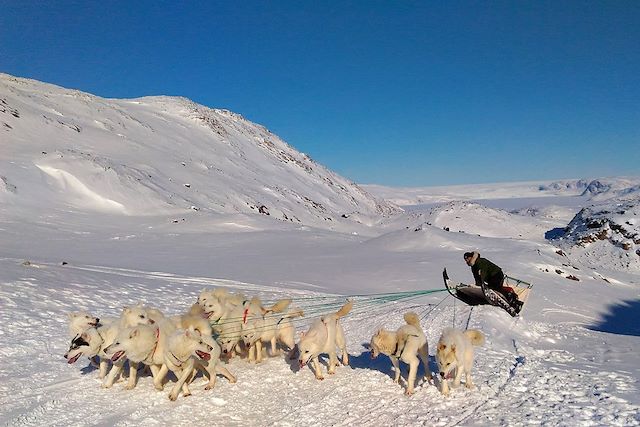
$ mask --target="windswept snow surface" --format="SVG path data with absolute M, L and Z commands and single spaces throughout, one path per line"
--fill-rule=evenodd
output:
M 580 192 L 547 196 L 544 206 L 533 210 L 523 199 L 534 194 L 520 192 L 521 185 L 488 187 L 484 198 L 494 199 L 491 206 L 461 200 L 399 213 L 367 195 L 348 185 L 336 193 L 327 182 L 263 159 L 256 163 L 273 180 L 294 186 L 311 200 L 322 202 L 332 220 L 325 220 L 317 206 L 282 202 L 299 214 L 300 222 L 239 207 L 247 200 L 270 193 L 256 174 L 238 173 L 229 188 L 197 169 L 197 161 L 224 146 L 194 141 L 198 154 L 178 159 L 161 128 L 174 135 L 186 154 L 193 146 L 174 129 L 193 126 L 193 121 L 172 110 L 156 111 L 157 106 L 176 108 L 175 99 L 108 101 L 20 79 L 0 106 L 0 120 L 12 127 L 0 135 L 0 426 L 179 426 L 208 425 L 249 426 L 509 425 L 620 426 L 640 425 L 640 321 L 640 278 L 635 270 L 610 266 L 607 256 L 583 257 L 545 237 L 545 230 L 563 229 L 587 202 Z M 141 371 L 136 389 L 125 390 L 123 381 L 105 390 L 86 357 L 71 365 L 62 357 L 69 345 L 67 313 L 84 309 L 102 318 L 118 316 L 123 306 L 143 302 L 171 316 L 186 311 L 203 288 L 221 287 L 269 301 L 287 297 L 308 313 L 294 324 L 299 332 L 330 309 L 318 310 L 320 298 L 354 299 L 354 310 L 343 319 L 350 362 L 319 382 L 308 367 L 302 369 L 283 355 L 275 355 L 256 365 L 235 357 L 226 366 L 239 379 L 235 385 L 220 377 L 214 389 L 206 391 L 201 376 L 191 386 L 193 396 L 168 400 L 169 384 L 163 392 L 155 391 L 149 374 Z M 414 396 L 404 396 L 404 383 L 395 384 L 388 357 L 371 360 L 367 343 L 378 328 L 396 329 L 403 323 L 402 314 L 411 310 L 418 314 L 430 344 L 430 370 L 436 372 L 435 344 L 444 327 L 479 328 L 486 336 L 486 343 L 475 351 L 473 391 L 460 386 L 444 399 L 436 385 L 419 380 Z M 493 306 L 468 307 L 444 292 L 441 273 L 446 266 L 454 282 L 472 279 L 461 253 L 475 249 L 504 268 L 508 274 L 534 284 L 533 292 L 519 319 Z M 371 294 L 419 290 L 435 291 L 422 296 L 382 302 Z M 134 149 L 113 143 L 116 134 L 135 136 Z M 352 194 L 361 210 L 342 218 L 347 201 Z M 94 113 L 97 117 L 93 137 L 80 138 Z M 35 113 L 46 107 L 51 123 L 39 122 Z M 220 114 L 242 127 L 251 126 L 229 112 Z M 231 194 L 230 210 L 215 205 Z M 83 116 L 81 133 L 73 129 L 79 116 Z M 156 130 L 144 138 L 145 123 Z M 32 129 L 16 123 L 27 117 Z M 206 181 L 215 194 L 199 186 Z M 190 199 L 189 191 L 198 188 L 199 194 Z M 216 157 L 223 164 L 231 153 Z M 459 200 L 453 187 L 450 200 Z M 401 364 L 404 379 L 408 368 Z

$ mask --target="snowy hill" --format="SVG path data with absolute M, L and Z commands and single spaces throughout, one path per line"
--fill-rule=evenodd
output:
M 521 215 L 516 215 L 500 209 L 493 209 L 476 203 L 466 202 L 452 202 L 432 208 L 428 214 L 427 225 L 433 225 L 451 232 L 458 232 L 469 233 L 487 237 L 516 238 L 533 240 L 538 239 L 544 239 L 545 232 L 561 223 L 560 221 L 526 218 Z
M 260 213 L 282 221 L 326 228 L 347 229 L 356 221 L 371 223 L 396 209 L 385 202 L 379 202 L 356 185 L 330 171 L 294 149 L 263 127 L 250 122 L 239 115 L 225 110 L 211 109 L 182 98 L 170 97 L 150 97 L 132 100 L 104 99 L 84 93 L 0 73 L 0 135 L 2 139 L 0 197 L 3 202 L 21 206 L 46 206 L 54 208 L 136 215 L 158 214 L 179 215 L 191 209 L 219 213 Z

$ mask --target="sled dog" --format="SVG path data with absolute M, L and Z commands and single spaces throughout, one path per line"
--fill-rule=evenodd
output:
M 321 371 L 318 356 L 322 353 L 326 353 L 329 355 L 328 374 L 334 374 L 338 361 L 336 353 L 336 345 L 340 348 L 342 355 L 342 362 L 345 366 L 349 363 L 344 331 L 340 324 L 339 319 L 347 315 L 351 310 L 353 305 L 353 301 L 348 301 L 335 313 L 320 318 L 313 322 L 308 331 L 302 335 L 297 346 L 299 354 L 298 362 L 301 368 L 312 362 L 314 372 L 316 379 L 323 380 L 324 378 Z
M 399 383 L 400 375 L 399 360 L 401 360 L 409 365 L 406 394 L 410 395 L 414 393 L 414 387 L 420 360 L 422 361 L 425 371 L 425 376 L 428 380 L 432 380 L 432 376 L 428 364 L 428 345 L 426 337 L 420 325 L 418 315 L 412 312 L 404 314 L 405 324 L 396 331 L 388 331 L 380 328 L 370 340 L 371 357 L 376 358 L 381 352 L 389 357 L 393 365 L 395 377 L 394 382 Z
M 236 383 L 236 378 L 223 366 L 219 362 L 220 349 L 213 339 L 203 336 L 193 326 L 185 330 L 176 330 L 169 338 L 166 347 L 163 352 L 164 363 L 158 375 L 153 379 L 157 389 L 162 390 L 162 380 L 170 369 L 178 379 L 169 394 L 169 400 L 175 401 L 182 389 L 184 397 L 191 395 L 187 384 L 194 371 L 196 363 L 204 367 L 210 376 L 210 381 L 205 389 L 210 389 L 215 385 L 216 377 L 218 373 L 224 376 L 232 383 Z
M 124 307 L 119 319 L 107 327 L 103 335 L 105 348 L 104 352 L 109 357 L 100 360 L 101 372 L 105 363 L 112 356 L 108 349 L 116 340 L 123 330 L 139 325 L 152 325 L 163 318 L 162 314 L 159 310 L 147 308 L 138 303 L 135 307 Z M 102 385 L 103 388 L 110 388 L 113 384 L 122 370 L 125 358 L 118 358 L 113 364 Z M 131 362 L 129 372 L 129 381 L 126 387 L 129 389 L 135 387 L 137 371 L 137 363 Z
M 93 361 L 96 356 L 99 357 L 99 378 L 103 378 L 107 375 L 108 362 L 108 358 L 104 351 L 106 345 L 103 334 L 106 327 L 91 327 L 86 329 L 80 334 L 76 335 L 72 340 L 69 349 L 64 356 L 67 360 L 68 364 L 74 364 L 82 355 L 86 356 Z
M 484 344 L 484 336 L 482 332 L 474 329 L 462 331 L 452 328 L 445 328 L 437 344 L 436 359 L 442 382 L 441 392 L 446 396 L 449 395 L 448 378 L 455 372 L 453 386 L 455 387 L 459 386 L 463 372 L 465 375 L 465 387 L 470 388 L 474 387 L 471 376 L 471 372 L 473 363 L 474 351 L 473 347 Z
M 263 308 L 258 298 L 254 297 L 251 301 L 246 300 L 239 305 L 228 304 L 223 304 L 216 300 L 207 300 L 204 307 L 205 315 L 208 318 L 213 330 L 217 335 L 217 339 L 221 346 L 223 354 L 228 357 L 234 356 L 237 348 L 242 336 L 242 324 L 246 322 L 248 318 L 263 312 Z
M 111 356 L 111 361 L 115 364 L 126 356 L 129 361 L 129 364 L 137 367 L 140 362 L 149 366 L 152 374 L 156 378 L 164 361 L 163 355 L 167 340 L 169 335 L 175 331 L 175 327 L 169 319 L 163 319 L 151 325 L 145 325 L 143 324 L 132 327 L 121 329 L 114 343 L 105 349 L 105 353 Z M 137 370 L 131 372 L 126 389 L 131 389 L 135 387 L 137 378 Z
M 262 347 L 263 343 L 270 343 L 270 352 L 273 357 L 277 352 L 277 343 L 279 342 L 287 347 L 290 352 L 295 348 L 295 328 L 291 321 L 292 318 L 303 316 L 303 311 L 296 308 L 292 308 L 284 312 L 291 301 L 289 300 L 280 300 L 268 309 L 263 309 L 262 314 L 254 314 L 248 318 L 242 324 L 242 337 L 245 345 L 248 349 L 249 353 L 249 361 L 259 363 L 262 361 Z

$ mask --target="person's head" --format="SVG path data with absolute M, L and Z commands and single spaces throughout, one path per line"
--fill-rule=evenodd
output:
M 471 252 L 465 252 L 463 256 L 465 261 L 467 265 L 471 266 L 473 264 L 471 264 L 473 256 L 473 253 Z

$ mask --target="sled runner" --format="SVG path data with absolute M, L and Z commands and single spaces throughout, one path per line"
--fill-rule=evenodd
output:
M 453 296 L 469 305 L 475 305 L 488 304 L 500 307 L 506 311 L 512 316 L 517 316 L 526 302 L 533 285 L 506 275 L 502 287 L 502 292 L 498 292 L 490 288 L 484 282 L 481 287 L 474 284 L 468 284 L 460 283 L 456 285 L 452 283 L 445 268 L 443 272 L 443 278 L 447 291 Z

